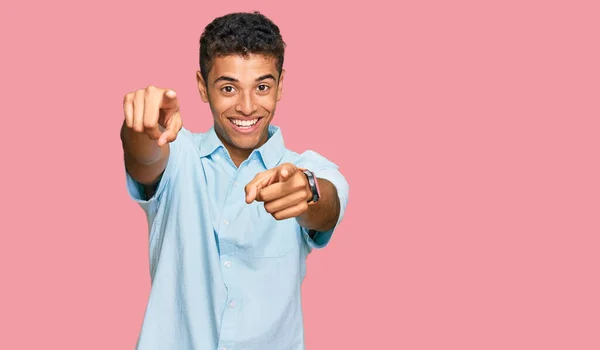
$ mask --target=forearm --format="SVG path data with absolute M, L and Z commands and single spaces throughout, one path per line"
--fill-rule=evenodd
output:
M 318 180 L 321 196 L 318 202 L 309 206 L 308 211 L 296 218 L 300 225 L 305 228 L 311 230 L 315 230 L 321 232 L 327 231 L 331 229 L 336 225 L 340 212 L 340 204 L 338 194 L 336 188 L 330 181 L 318 178 Z
M 123 150 L 128 157 L 133 161 L 140 164 L 147 164 L 152 163 L 159 159 L 162 152 L 156 141 L 151 139 L 145 134 L 136 132 L 132 129 L 126 126 L 125 121 L 122 126 L 120 135 L 123 147 Z
M 146 134 L 136 132 L 132 129 L 128 128 L 124 122 L 121 131 L 121 139 L 124 153 L 125 165 L 131 176 L 137 181 L 143 184 L 152 184 L 157 180 L 164 169 L 168 158 L 170 149 L 168 143 L 160 147 L 155 140 L 150 139 Z

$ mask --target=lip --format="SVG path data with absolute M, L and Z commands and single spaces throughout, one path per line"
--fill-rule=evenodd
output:
M 263 117 L 258 117 L 258 120 L 252 127 L 248 128 L 242 128 L 233 123 L 232 119 L 247 120 L 250 118 L 227 118 L 230 124 L 234 130 L 240 133 L 244 134 L 248 134 L 253 132 L 259 127 L 262 122 Z M 257 118 L 253 118 L 251 119 L 255 119 Z

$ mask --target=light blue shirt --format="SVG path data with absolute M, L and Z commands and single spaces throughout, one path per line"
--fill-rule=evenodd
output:
M 207 133 L 192 133 L 183 127 L 175 141 L 170 144 L 171 154 L 163 176 L 153 197 L 146 200 L 142 187 L 126 173 L 127 189 L 130 196 L 146 213 L 148 223 L 151 290 L 137 345 L 141 350 L 214 349 L 240 350 L 257 349 L 293 350 L 305 348 L 301 294 L 301 284 L 306 273 L 305 259 L 313 249 L 326 247 L 334 230 L 317 233 L 313 240 L 294 218 L 278 221 L 266 212 L 262 202 L 245 203 L 245 186 L 256 174 L 286 162 L 312 170 L 317 177 L 329 180 L 337 189 L 341 207 L 338 223 L 342 220 L 348 199 L 349 185 L 335 164 L 312 150 L 299 154 L 285 148 L 281 130 L 272 124 L 269 128 L 269 140 L 237 168 L 212 127 Z

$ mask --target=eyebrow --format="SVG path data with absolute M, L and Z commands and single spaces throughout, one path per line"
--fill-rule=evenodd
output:
M 238 79 L 233 78 L 228 76 L 221 76 L 216 79 L 215 79 L 214 83 L 221 81 L 238 82 Z M 268 74 L 261 76 L 255 80 L 257 82 L 262 81 L 267 79 L 271 79 L 276 81 L 275 77 L 271 74 Z
M 262 81 L 267 79 L 271 79 L 275 81 L 276 81 L 276 78 L 271 74 L 267 74 L 265 75 L 264 75 L 256 79 L 256 82 Z

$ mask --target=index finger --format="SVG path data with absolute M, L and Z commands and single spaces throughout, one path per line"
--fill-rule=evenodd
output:
M 267 186 L 272 182 L 273 178 L 276 173 L 274 174 L 273 170 L 267 170 L 266 172 L 260 173 L 251 181 L 245 186 L 246 198 L 246 202 L 249 204 L 255 200 L 258 196 L 259 191 L 263 188 Z
M 258 181 L 253 181 L 247 185 L 246 186 L 246 203 L 250 204 L 251 203 L 257 198 L 258 194 L 258 193 L 264 186 L 263 181 L 264 183 L 264 179 L 262 179 Z

